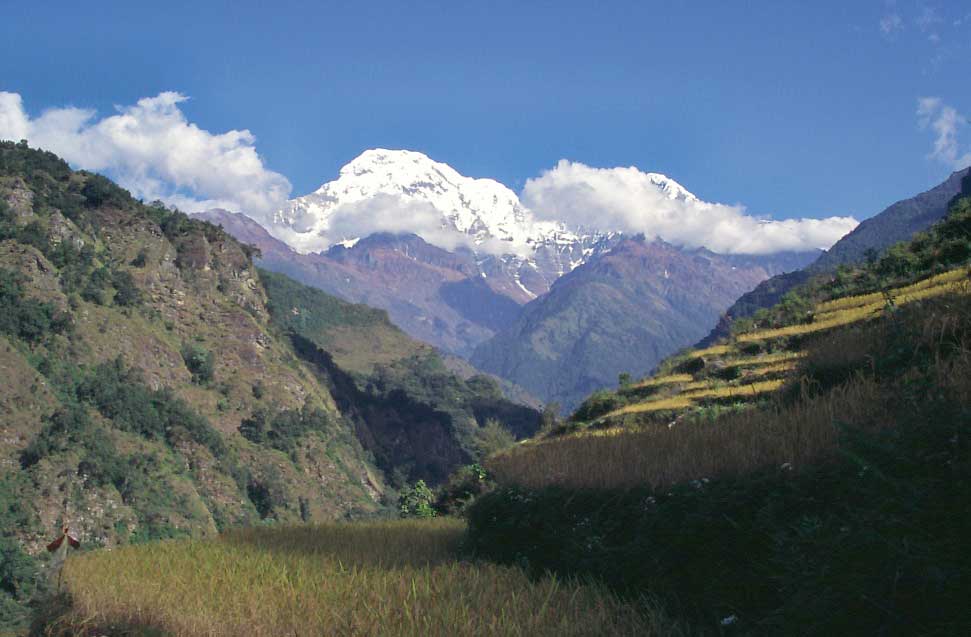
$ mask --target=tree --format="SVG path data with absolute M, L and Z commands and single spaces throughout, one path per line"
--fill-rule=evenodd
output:
M 411 487 L 406 487 L 401 493 L 399 500 L 399 510 L 401 518 L 414 517 L 423 518 L 434 517 L 437 513 L 431 505 L 435 498 L 433 493 L 423 480 L 420 480 Z
M 186 366 L 192 375 L 192 382 L 202 385 L 207 384 L 213 379 L 214 373 L 214 357 L 213 353 L 198 345 L 185 344 L 182 348 L 181 352 Z
M 632 383 L 632 375 L 628 372 L 621 372 L 618 376 L 618 383 L 621 388 L 629 387 Z
M 481 458 L 487 457 L 511 446 L 515 443 L 515 437 L 503 424 L 496 419 L 492 418 L 486 420 L 485 425 L 478 429 L 476 433 L 476 450 Z
M 541 418 L 540 430 L 543 432 L 548 432 L 553 430 L 559 425 L 560 415 L 560 404 L 556 402 L 551 402 L 544 406 Z
M 131 274 L 126 271 L 114 271 L 112 278 L 112 283 L 116 290 L 114 301 L 116 305 L 127 307 L 131 307 L 139 305 L 142 301 L 141 291 L 137 287 Z

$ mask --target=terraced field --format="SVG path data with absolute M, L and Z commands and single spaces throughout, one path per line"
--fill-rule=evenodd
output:
M 637 414 L 676 413 L 713 403 L 745 403 L 760 399 L 782 387 L 805 354 L 799 348 L 799 338 L 826 330 L 872 319 L 903 305 L 951 293 L 971 293 L 971 271 L 966 267 L 960 267 L 922 280 L 912 284 L 880 292 L 828 300 L 817 304 L 806 322 L 777 328 L 756 330 L 738 335 L 730 342 L 682 354 L 667 366 L 670 370 L 657 376 L 645 378 L 619 390 L 617 395 L 627 398 L 629 402 L 598 417 L 593 424 L 601 427 L 621 423 L 615 422 Z

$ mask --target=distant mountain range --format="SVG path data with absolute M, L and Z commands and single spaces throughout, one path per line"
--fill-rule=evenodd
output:
M 555 283 L 548 294 L 526 305 L 514 324 L 477 348 L 470 361 L 478 368 L 511 380 L 543 399 L 560 403 L 568 411 L 594 390 L 615 385 L 621 371 L 643 376 L 665 357 L 701 337 L 730 303 L 780 268 L 768 257 L 741 258 L 716 254 L 703 249 L 683 250 L 665 242 L 638 237 L 622 240 L 612 250 L 576 268 Z M 798 264 L 800 258 L 790 256 L 789 265 Z M 812 258 L 811 254 L 802 255 L 802 265 Z
M 638 240 L 604 229 L 569 227 L 560 222 L 537 219 L 512 191 L 494 180 L 468 178 L 418 152 L 377 149 L 367 151 L 342 168 L 338 177 L 310 194 L 290 201 L 262 226 L 244 215 L 214 209 L 201 216 L 262 251 L 261 265 L 342 298 L 387 310 L 393 322 L 411 335 L 526 388 L 542 401 L 556 400 L 568 406 L 596 387 L 614 383 L 619 371 L 646 372 L 661 358 L 701 337 L 733 300 L 769 276 L 801 268 L 819 256 L 817 251 L 753 256 L 715 254 L 705 250 L 690 250 L 651 240 Z M 649 173 L 649 182 L 668 200 L 697 201 L 696 197 L 676 181 L 658 173 Z M 556 341 L 552 362 L 531 360 L 549 354 L 541 347 L 531 345 L 537 328 Z M 582 323 L 561 331 L 565 308 L 587 301 Z M 602 274 L 607 271 L 612 292 L 607 295 Z M 646 328 L 629 330 L 633 322 L 644 322 Z

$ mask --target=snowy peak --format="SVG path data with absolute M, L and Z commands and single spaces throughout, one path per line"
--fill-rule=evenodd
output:
M 377 148 L 365 151 L 340 169 L 338 178 L 324 184 L 313 193 L 292 200 L 274 215 L 270 232 L 300 252 L 320 252 L 334 245 L 354 246 L 354 242 L 375 232 L 410 233 L 418 235 L 430 243 L 449 250 L 465 246 L 481 257 L 506 255 L 519 261 L 554 260 L 555 272 L 568 271 L 588 258 L 594 246 L 613 234 L 614 228 L 569 227 L 557 220 L 539 220 L 520 201 L 516 193 L 494 179 L 466 177 L 448 165 L 415 151 Z M 660 173 L 647 173 L 650 183 L 671 200 L 696 201 L 696 197 L 676 181 Z
M 647 173 L 650 182 L 654 185 L 669 198 L 673 200 L 692 201 L 698 201 L 697 197 L 686 189 L 679 183 L 673 179 L 659 173 Z
M 286 230 L 281 237 L 300 251 L 314 251 L 324 249 L 334 243 L 357 238 L 374 231 L 413 232 L 450 249 L 463 243 L 486 252 L 524 252 L 532 235 L 532 217 L 519 201 L 515 193 L 495 180 L 465 177 L 446 164 L 434 161 L 422 153 L 404 150 L 373 149 L 364 152 L 341 169 L 338 179 L 324 184 L 312 194 L 292 200 L 275 215 L 274 223 Z

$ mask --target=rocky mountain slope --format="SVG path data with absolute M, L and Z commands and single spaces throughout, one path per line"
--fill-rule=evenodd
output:
M 576 268 L 556 282 L 547 295 L 528 304 L 514 324 L 476 349 L 471 361 L 479 368 L 510 379 L 542 399 L 572 409 L 584 396 L 599 388 L 616 385 L 618 373 L 644 374 L 669 354 L 696 341 L 735 298 L 769 276 L 766 267 L 755 262 L 746 263 L 703 250 L 687 251 L 658 240 L 648 241 L 642 238 L 624 239 L 609 252 Z
M 207 534 L 228 526 L 274 520 L 328 519 L 378 511 L 396 500 L 395 486 L 421 478 L 436 483 L 455 466 L 476 460 L 479 426 L 492 417 L 505 420 L 523 436 L 536 429 L 539 413 L 503 400 L 495 383 L 479 376 L 463 380 L 448 371 L 436 352 L 394 328 L 384 312 L 349 303 L 253 267 L 253 250 L 216 226 L 158 206 L 145 206 L 102 176 L 73 171 L 56 156 L 6 141 L 0 144 L 0 422 L 0 551 L 4 577 L 0 606 L 21 594 L 6 578 L 13 563 L 35 572 L 33 557 L 65 522 L 86 546 L 109 546 L 186 534 Z
M 813 277 L 833 272 L 841 265 L 859 264 L 865 260 L 870 250 L 874 256 L 900 241 L 908 241 L 917 232 L 927 229 L 945 216 L 953 199 L 963 192 L 971 192 L 971 187 L 967 181 L 971 173 L 971 167 L 953 173 L 947 180 L 927 191 L 908 199 L 897 202 L 876 215 L 864 221 L 803 270 L 781 274 L 759 284 L 756 288 L 740 297 L 720 318 L 718 324 L 698 345 L 705 346 L 727 336 L 734 320 L 750 317 L 760 310 L 771 307 L 780 301 L 787 292 Z

